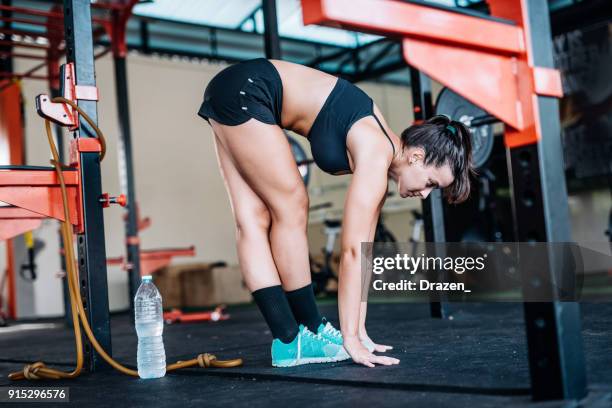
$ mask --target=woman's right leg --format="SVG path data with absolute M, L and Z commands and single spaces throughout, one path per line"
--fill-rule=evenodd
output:
M 350 358 L 341 344 L 334 344 L 320 336 L 315 336 L 306 329 L 298 330 L 294 305 L 290 303 L 280 283 L 289 287 L 302 285 L 298 292 L 311 290 L 309 269 L 302 266 L 304 256 L 307 260 L 306 223 L 307 197 L 302 221 L 299 211 L 303 203 L 298 191 L 291 186 L 296 184 L 304 190 L 304 183 L 286 182 L 300 176 L 289 151 L 283 151 L 283 144 L 289 145 L 281 130 L 269 125 L 259 126 L 257 121 L 250 121 L 250 127 L 222 127 L 213 122 L 217 154 L 222 173 L 229 193 L 236 224 L 239 259 L 245 280 L 275 339 L 271 348 L 273 366 L 290 366 L 308 363 L 341 361 Z M 320 316 L 312 293 L 306 302 L 300 300 L 300 310 L 310 316 L 315 315 Z M 248 161 L 258 154 L 259 165 Z M 248 176 L 249 184 L 243 176 L 243 171 Z M 258 136 L 258 140 L 244 139 Z M 241 166 L 236 165 L 238 155 Z M 259 188 L 253 190 L 250 183 Z
M 245 187 L 241 191 L 248 187 L 253 193 L 246 198 L 251 201 L 251 196 L 258 197 L 257 207 L 263 206 L 268 209 L 271 222 L 267 238 L 269 250 L 260 255 L 270 259 L 280 277 L 284 289 L 290 291 L 298 289 L 311 283 L 307 237 L 308 195 L 294 160 L 289 143 L 284 133 L 278 126 L 266 124 L 252 119 L 245 123 L 235 126 L 225 126 L 211 120 L 212 127 L 220 143 L 230 158 L 237 175 L 241 177 Z M 235 201 L 244 199 L 241 193 L 235 197 Z M 238 218 L 237 222 L 240 229 L 241 222 Z
M 226 149 L 215 134 L 215 145 L 219 165 L 229 196 L 236 227 L 236 237 L 238 257 L 244 279 L 264 317 L 271 331 L 274 338 L 279 339 L 284 343 L 290 343 L 298 333 L 298 326 L 282 287 L 278 272 L 272 256 L 268 236 L 271 223 L 271 217 L 265 204 L 242 178 Z
M 215 144 L 218 162 L 228 193 L 235 222 L 237 251 L 239 261 L 245 282 L 251 292 L 262 288 L 281 284 L 279 275 L 271 253 L 268 236 L 271 223 L 271 216 L 265 204 L 243 179 L 233 163 L 231 157 L 215 134 Z

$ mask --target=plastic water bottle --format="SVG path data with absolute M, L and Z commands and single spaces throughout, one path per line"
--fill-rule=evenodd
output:
M 159 378 L 165 376 L 166 370 L 166 359 L 162 336 L 164 323 L 163 318 L 162 299 L 160 294 L 156 287 L 153 283 L 151 275 L 146 275 L 142 277 L 142 283 L 138 289 L 134 300 L 135 314 L 135 322 L 138 339 L 137 361 L 138 373 L 140 377 L 144 379 L 153 378 Z

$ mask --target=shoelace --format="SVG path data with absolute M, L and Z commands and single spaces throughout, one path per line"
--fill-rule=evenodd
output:
M 331 345 L 331 341 L 330 341 L 325 338 L 320 335 L 322 334 L 314 334 L 312 331 L 308 330 L 304 330 L 304 335 L 320 340 L 326 343 L 330 343 Z
M 323 331 L 327 333 L 329 333 L 333 336 L 338 337 L 342 337 L 341 331 L 337 329 L 336 329 L 329 323 L 328 322 Z

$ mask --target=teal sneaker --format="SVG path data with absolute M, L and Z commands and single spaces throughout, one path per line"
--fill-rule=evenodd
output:
M 321 363 L 341 361 L 349 357 L 345 350 L 341 345 L 335 344 L 318 334 L 314 334 L 304 326 L 300 324 L 298 334 L 291 343 L 284 343 L 278 339 L 273 340 L 271 349 L 272 359 L 272 365 L 275 367 L 288 367 L 313 363 Z
M 322 322 L 319 326 L 317 330 L 317 334 L 319 334 L 331 342 L 338 345 L 343 345 L 343 338 L 341 332 L 333 327 L 333 325 L 324 318 Z
M 323 322 L 319 325 L 317 332 L 319 334 L 323 337 L 326 338 L 334 344 L 343 345 L 343 338 L 341 332 L 333 327 L 330 322 L 323 318 Z M 371 354 L 374 350 L 374 344 L 371 340 L 367 341 L 361 340 L 362 343 Z M 347 353 L 347 358 L 351 357 Z
M 333 325 L 324 318 L 322 322 L 319 326 L 317 330 L 317 334 L 326 339 L 332 343 L 338 345 L 342 347 L 342 358 L 336 361 L 342 361 L 350 358 L 350 355 L 346 351 L 343 346 L 343 338 L 341 332 L 333 327 Z

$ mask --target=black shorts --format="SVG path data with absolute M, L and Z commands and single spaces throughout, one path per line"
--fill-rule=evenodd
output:
M 277 125 L 282 128 L 281 119 L 283 88 L 280 76 L 274 65 L 263 58 L 243 62 L 227 67 L 215 76 L 208 85 L 204 94 L 204 100 L 198 112 L 207 122 L 211 118 L 221 124 L 232 126 L 239 125 L 253 118 L 264 123 Z M 314 161 L 324 171 L 331 174 L 342 174 L 350 171 L 346 142 L 347 134 L 354 123 L 364 117 L 372 115 L 378 123 L 383 133 L 391 140 L 373 110 L 373 100 L 359 88 L 343 79 L 339 78 L 314 121 L 307 137 L 310 143 Z
M 264 58 L 261 58 L 242 62 L 228 67 L 217 74 L 209 83 L 204 94 L 204 100 L 198 112 L 199 115 L 208 121 L 211 118 L 219 123 L 232 126 L 241 124 L 253 118 L 268 124 L 275 124 L 281 126 L 281 114 L 283 90 L 280 76 L 274 65 Z

